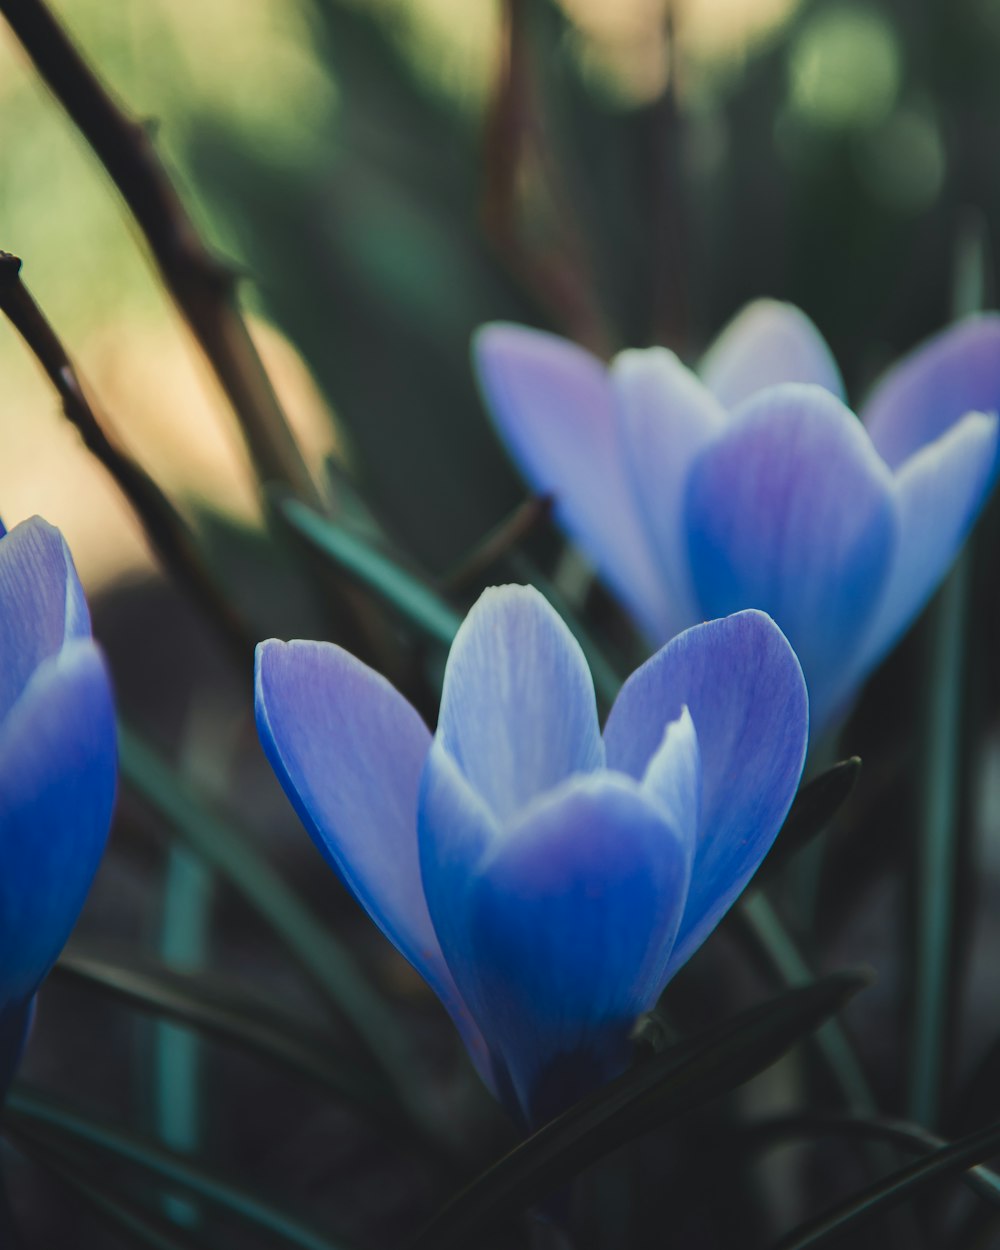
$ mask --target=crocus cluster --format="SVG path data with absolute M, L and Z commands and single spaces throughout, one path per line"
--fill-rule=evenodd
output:
M 0 524 L 0 887 L 0 1096 L 6 1089 L 17 1062 L 29 1022 L 33 996 L 59 954 L 79 914 L 106 844 L 116 787 L 116 736 L 110 685 L 104 661 L 91 637 L 89 612 L 68 549 L 59 532 L 37 517 L 6 533 Z
M 475 341 L 475 361 L 488 408 L 514 458 L 535 490 L 554 497 L 556 516 L 655 645 L 701 620 L 752 607 L 769 612 L 791 641 L 807 677 L 814 733 L 838 721 L 863 680 L 919 612 L 954 558 L 997 475 L 1000 395 L 1000 315 L 968 317 L 903 359 L 878 382 L 857 418 L 845 404 L 841 376 L 825 342 L 806 315 L 788 304 L 758 300 L 734 319 L 693 372 L 666 348 L 624 351 L 609 366 L 565 339 L 501 322 L 482 328 Z
M 806 691 L 799 663 L 778 627 L 762 612 L 746 611 L 687 630 L 654 655 L 623 687 L 601 735 L 590 673 L 576 640 L 543 598 L 531 588 L 505 587 L 486 591 L 458 631 L 447 662 L 438 725 L 433 737 L 415 710 L 386 680 L 335 644 L 263 642 L 256 653 L 256 709 L 260 738 L 277 775 L 318 847 L 383 932 L 430 984 L 451 1014 L 483 1079 L 523 1124 L 536 1124 L 620 1070 L 627 1059 L 629 1031 L 740 894 L 778 832 L 801 777 L 808 733 Z

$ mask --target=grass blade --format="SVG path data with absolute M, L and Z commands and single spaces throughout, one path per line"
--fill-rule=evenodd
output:
M 876 1142 L 923 1154 L 946 1147 L 949 1143 L 929 1130 L 909 1121 L 826 1112 L 806 1112 L 781 1115 L 748 1126 L 747 1135 L 752 1139 L 761 1141 L 765 1147 L 789 1140 L 799 1140 L 805 1137 L 841 1136 Z M 976 1165 L 963 1174 L 962 1180 L 992 1205 L 1000 1206 L 1000 1175 L 985 1166 Z
M 820 1218 L 801 1225 L 782 1238 L 774 1250 L 815 1250 L 819 1247 L 833 1245 L 879 1218 L 895 1207 L 915 1198 L 930 1186 L 985 1161 L 1000 1151 L 1000 1124 L 994 1124 L 955 1143 L 945 1146 L 922 1159 L 890 1174 Z
M 384 1091 L 372 1079 L 371 1075 L 336 1059 L 337 1039 L 316 1032 L 306 1023 L 274 1010 L 271 1006 L 216 977 L 181 972 L 147 959 L 117 955 L 112 960 L 74 946 L 65 952 L 50 975 L 55 978 L 76 980 L 148 1013 L 173 1020 L 283 1066 L 322 1085 L 341 1097 L 384 1115 L 389 1110 Z
M 795 855 L 826 829 L 853 791 L 861 772 L 861 759 L 856 756 L 836 763 L 809 782 L 799 790 L 772 849 L 766 857 L 756 878 L 757 886 L 770 880 L 780 873 Z
M 754 890 L 746 895 L 732 912 L 735 921 L 740 922 L 781 980 L 788 986 L 807 984 L 813 979 L 811 971 L 777 913 L 763 892 Z M 829 1020 L 816 1034 L 816 1045 L 849 1106 L 856 1110 L 871 1113 L 877 1108 L 861 1066 L 843 1029 L 837 1021 Z
M 450 645 L 460 623 L 460 617 L 432 590 L 391 560 L 341 526 L 330 521 L 298 500 L 287 498 L 279 503 L 280 510 L 287 522 L 336 565 L 379 596 L 409 621 L 416 625 L 430 638 L 446 647 Z
M 163 1219 L 152 1216 L 133 1203 L 94 1184 L 84 1176 L 76 1161 L 62 1152 L 48 1148 L 34 1134 L 8 1130 L 8 1134 L 18 1150 L 56 1177 L 110 1224 L 126 1233 L 138 1243 L 156 1250 L 208 1250 L 204 1242 L 177 1228 Z
M 254 1196 L 224 1181 L 197 1164 L 135 1136 L 115 1129 L 22 1090 L 16 1088 L 8 1098 L 6 1117 L 13 1133 L 44 1142 L 48 1135 L 71 1144 L 79 1144 L 108 1153 L 169 1183 L 182 1188 L 242 1220 L 271 1232 L 299 1250 L 346 1250 L 342 1243 L 336 1243 Z
M 842 1007 L 848 998 L 869 983 L 868 975 L 847 971 L 781 995 L 696 1038 L 641 1063 L 533 1134 L 460 1193 L 416 1238 L 411 1250 L 444 1250 L 476 1244 L 477 1231 L 527 1207 L 627 1141 L 743 1083 L 776 1061 L 789 1047 Z
M 208 809 L 141 740 L 125 726 L 119 724 L 119 756 L 122 776 L 193 848 L 244 896 L 297 960 L 298 964 L 340 1013 L 388 1079 L 398 1099 L 416 1126 L 435 1142 L 440 1136 L 411 1067 L 411 1056 L 393 1014 L 369 984 L 350 953 L 309 910 L 248 838 Z
M 969 585 L 968 561 L 964 556 L 950 575 L 938 597 L 935 610 L 925 733 L 925 764 L 922 774 L 918 836 L 914 998 L 909 1104 L 910 1117 L 928 1126 L 937 1121 L 948 1023 L 949 973 L 952 951 L 957 844 L 956 825 L 964 653 L 964 623 Z

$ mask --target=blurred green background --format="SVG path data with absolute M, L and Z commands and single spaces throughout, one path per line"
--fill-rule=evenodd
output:
M 996 0 L 860 3 L 855 0 L 569 0 L 516 5 L 527 40 L 522 137 L 503 224 L 497 227 L 491 128 L 504 39 L 502 6 L 482 0 L 212 0 L 61 0 L 54 7 L 129 110 L 155 127 L 158 143 L 209 241 L 249 275 L 244 289 L 266 354 L 315 465 L 336 445 L 391 533 L 432 572 L 446 568 L 521 497 L 477 402 L 468 366 L 469 331 L 485 318 L 514 317 L 575 334 L 601 349 L 659 341 L 694 354 L 743 301 L 762 293 L 800 302 L 830 338 L 856 394 L 888 357 L 947 320 L 954 239 L 968 207 L 995 219 L 998 202 L 1000 7 Z M 5 30 L 0 30 L 0 245 L 24 257 L 26 280 L 62 334 L 128 444 L 172 491 L 252 524 L 257 504 L 229 416 L 157 287 L 112 188 Z M 11 332 L 0 335 L 3 412 L 0 499 L 9 521 L 40 510 L 65 529 L 92 586 L 141 565 L 143 550 L 113 492 L 77 449 L 32 363 Z

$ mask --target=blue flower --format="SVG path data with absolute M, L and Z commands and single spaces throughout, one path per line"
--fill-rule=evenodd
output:
M 453 1018 L 483 1079 L 523 1123 L 537 1123 L 619 1071 L 627 1059 L 629 1030 L 732 905 L 767 852 L 792 801 L 805 758 L 808 712 L 802 671 L 784 636 L 766 615 L 752 610 L 687 630 L 656 654 L 624 684 L 601 736 L 591 676 L 577 642 L 543 598 L 530 588 L 506 587 L 486 591 L 458 631 L 446 667 L 438 727 L 434 738 L 409 703 L 384 679 L 337 646 L 315 642 L 264 642 L 256 653 L 257 728 L 270 761 L 315 843 L 379 927 L 435 990 Z
M 116 736 L 110 684 L 102 656 L 91 638 L 89 613 L 69 551 L 59 531 L 35 517 L 7 533 L 0 524 L 0 1095 L 5 1091 L 18 1060 L 28 1024 L 34 994 L 58 956 L 80 912 L 106 843 L 116 788 Z
M 812 727 L 819 733 L 845 711 L 861 682 L 911 623 L 952 562 L 997 476 L 1000 393 L 1000 314 L 970 317 L 923 345 L 883 376 L 862 411 L 863 425 L 844 404 L 842 382 L 830 351 L 809 318 L 791 305 L 759 300 L 737 316 L 707 353 L 696 375 L 664 348 L 624 351 L 607 367 L 579 347 L 546 333 L 497 322 L 478 331 L 474 359 L 487 405 L 516 462 L 537 492 L 554 495 L 557 518 L 656 645 L 697 621 L 752 607 L 768 612 L 779 624 L 799 656 L 809 686 Z

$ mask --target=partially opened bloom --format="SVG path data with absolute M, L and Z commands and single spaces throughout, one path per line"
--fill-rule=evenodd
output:
M 448 660 L 437 731 L 433 738 L 413 707 L 381 677 L 334 644 L 268 641 L 258 646 L 256 676 L 257 727 L 269 759 L 314 841 L 379 927 L 431 985 L 453 1017 L 484 1080 L 525 1123 L 538 1122 L 621 1069 L 627 1057 L 629 1030 L 737 898 L 771 844 L 791 803 L 802 769 L 807 735 L 807 703 L 800 666 L 782 634 L 766 615 L 752 610 L 690 629 L 662 649 L 625 683 L 601 736 L 590 674 L 578 644 L 543 598 L 530 588 L 505 587 L 485 592 L 456 635 Z
M 0 524 L 0 1097 L 6 1089 L 17 1061 L 29 1019 L 33 995 L 58 956 L 80 912 L 107 840 L 116 786 L 116 738 L 110 684 L 102 656 L 91 638 L 89 612 L 68 549 L 59 532 L 38 517 L 5 532 Z
M 800 657 L 809 688 L 812 725 L 819 732 L 845 710 L 858 686 L 919 612 L 954 558 L 997 476 L 1000 393 L 1000 315 L 971 316 L 920 347 L 883 376 L 858 418 L 844 405 L 841 378 L 828 348 L 809 318 L 791 305 L 759 300 L 737 316 L 708 352 L 696 374 L 665 348 L 624 351 L 608 367 L 576 345 L 537 330 L 497 323 L 478 331 L 474 355 L 486 403 L 513 456 L 536 491 L 554 496 L 557 516 L 654 644 L 698 621 L 752 606 L 770 613 Z

